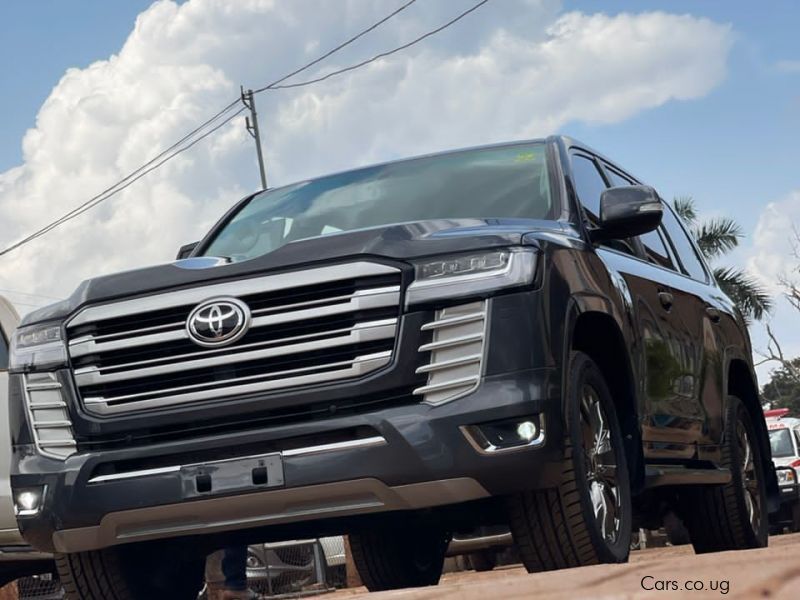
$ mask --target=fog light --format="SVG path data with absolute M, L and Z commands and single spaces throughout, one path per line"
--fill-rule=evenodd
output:
M 493 453 L 507 451 L 519 450 L 542 445 L 544 441 L 544 432 L 538 415 L 533 417 L 511 419 L 461 427 L 463 433 L 474 448 L 482 453 Z
M 517 434 L 521 440 L 529 442 L 536 438 L 538 434 L 538 426 L 534 423 L 530 421 L 524 421 L 517 426 Z
M 45 493 L 45 486 L 37 487 L 21 488 L 14 491 L 14 502 L 15 514 L 22 517 L 29 516 L 33 516 L 39 513 L 42 507 Z

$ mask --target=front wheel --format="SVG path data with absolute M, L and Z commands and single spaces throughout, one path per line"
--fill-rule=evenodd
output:
M 445 553 L 450 541 L 450 536 L 435 526 L 410 523 L 400 520 L 383 526 L 350 534 L 349 539 L 354 562 L 362 581 L 369 591 L 380 591 L 400 588 L 429 586 L 438 584 L 443 568 Z
M 722 466 L 731 470 L 731 481 L 725 485 L 703 486 L 687 491 L 684 501 L 685 519 L 695 551 L 699 553 L 766 547 L 768 539 L 768 520 L 766 482 L 761 447 L 751 418 L 746 408 L 739 398 L 729 395 L 722 447 Z
M 154 546 L 121 546 L 92 551 L 56 555 L 55 560 L 58 573 L 68 599 L 73 600 L 151 600 L 157 598 L 168 598 L 172 600 L 196 600 L 203 586 L 203 577 L 205 558 L 179 558 L 180 554 L 169 556 Z
M 573 352 L 570 358 L 565 407 L 566 434 L 564 442 L 565 454 L 560 483 L 555 489 L 521 492 L 510 497 L 508 503 L 510 527 L 524 565 L 529 572 L 535 572 L 602 563 L 626 562 L 629 554 L 632 526 L 632 512 L 630 484 L 622 434 L 612 398 L 601 371 L 589 356 L 580 352 Z

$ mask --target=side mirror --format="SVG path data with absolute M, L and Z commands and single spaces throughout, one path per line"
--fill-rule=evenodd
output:
M 190 257 L 192 253 L 196 248 L 199 244 L 199 242 L 195 242 L 187 244 L 180 247 L 175 260 L 181 260 Z
M 663 211 L 662 201 L 653 187 L 637 185 L 611 188 L 604 191 L 601 196 L 600 205 L 600 227 L 592 232 L 592 237 L 596 241 L 631 238 L 655 230 L 661 222 Z

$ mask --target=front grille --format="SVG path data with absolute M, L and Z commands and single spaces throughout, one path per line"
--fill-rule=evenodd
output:
M 173 291 L 157 295 L 85 308 L 68 323 L 67 334 L 75 381 L 86 410 L 97 414 L 112 414 L 297 387 L 362 376 L 391 363 L 399 317 L 401 275 L 399 269 L 375 263 L 357 262 Z M 234 344 L 221 348 L 205 348 L 191 341 L 185 325 L 188 315 L 199 302 L 215 297 L 235 297 L 247 304 L 253 316 L 249 331 Z

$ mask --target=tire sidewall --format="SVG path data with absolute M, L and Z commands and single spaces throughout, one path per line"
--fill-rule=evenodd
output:
M 729 438 L 727 442 L 730 446 L 731 465 L 729 465 L 731 472 L 731 483 L 738 492 L 735 496 L 736 509 L 743 517 L 746 527 L 745 536 L 750 547 L 765 547 L 768 542 L 769 529 L 766 484 L 766 475 L 760 441 L 757 436 L 755 427 L 746 408 L 739 398 L 734 396 L 729 396 L 731 418 L 727 432 Z M 758 482 L 760 516 L 760 527 L 758 531 L 753 530 L 747 517 L 747 507 L 745 503 L 743 485 L 743 477 L 740 467 L 742 459 L 736 439 L 737 433 L 736 429 L 739 422 L 744 425 L 753 456 L 755 472 Z
M 625 562 L 629 554 L 632 528 L 632 505 L 629 476 L 622 433 L 610 392 L 600 370 L 588 356 L 579 352 L 571 354 L 570 371 L 566 411 L 567 421 L 567 430 L 573 450 L 571 459 L 575 472 L 575 480 L 578 487 L 581 509 L 591 540 L 601 563 Z M 587 467 L 583 449 L 580 414 L 581 392 L 584 384 L 589 384 L 595 389 L 608 422 L 611 435 L 611 442 L 617 462 L 617 490 L 619 495 L 621 515 L 619 536 L 613 544 L 609 544 L 603 537 L 596 521 L 592 507 L 587 476 Z

